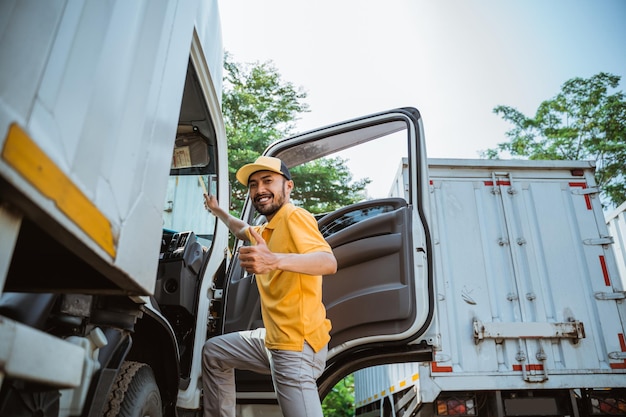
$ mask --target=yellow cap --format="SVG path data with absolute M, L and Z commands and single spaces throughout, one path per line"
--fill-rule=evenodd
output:
M 291 176 L 289 171 L 285 164 L 278 158 L 266 156 L 261 156 L 253 163 L 245 165 L 238 170 L 236 174 L 237 180 L 245 186 L 247 187 L 249 178 L 251 175 L 259 171 L 271 171 L 282 175 L 289 180 L 291 180 Z

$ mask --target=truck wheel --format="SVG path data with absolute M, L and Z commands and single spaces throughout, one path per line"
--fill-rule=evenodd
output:
M 122 365 L 110 392 L 104 410 L 103 417 L 162 417 L 162 406 L 160 394 L 153 372 L 150 366 L 141 362 L 126 361 Z

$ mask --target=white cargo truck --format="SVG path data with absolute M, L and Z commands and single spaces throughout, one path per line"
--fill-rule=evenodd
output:
M 456 160 L 429 160 L 429 168 L 436 293 L 436 316 L 431 335 L 437 346 L 434 361 L 417 364 L 380 365 L 355 372 L 355 400 L 358 416 L 513 415 L 624 415 L 626 408 L 623 371 L 626 366 L 626 346 L 624 342 L 624 288 L 616 266 L 622 245 L 623 207 L 607 217 L 608 231 L 598 203 L 592 165 L 587 162 Z M 404 159 L 392 184 L 390 195 L 409 198 L 409 163 Z
M 262 326 L 255 278 L 241 269 L 236 259 L 239 240 L 229 250 L 227 229 L 203 208 L 202 193 L 214 192 L 225 209 L 229 206 L 227 146 L 220 106 L 222 53 L 219 17 L 216 1 L 8 1 L 0 1 L 0 417 L 201 416 L 201 349 L 205 340 L 218 334 Z M 520 415 L 519 408 L 540 400 L 553 415 L 592 415 L 592 404 L 623 395 L 626 384 L 623 292 L 599 205 L 590 164 L 547 163 L 536 167 L 478 162 L 428 166 L 421 116 L 416 108 L 397 108 L 306 132 L 274 143 L 264 153 L 282 158 L 293 172 L 295 204 L 306 198 L 317 209 L 320 228 L 338 259 L 338 273 L 324 277 L 324 301 L 333 327 L 326 369 L 318 382 L 321 397 L 347 375 L 361 368 L 390 363 L 420 363 L 420 393 L 426 416 L 443 394 L 474 395 L 471 415 Z M 270 376 L 237 371 L 237 414 L 241 417 L 280 415 Z M 401 157 L 407 158 L 406 198 L 386 196 Z M 352 177 L 330 176 L 335 193 L 317 186 L 317 169 L 332 174 L 336 163 L 349 167 Z M 353 179 L 369 184 L 361 202 L 351 205 L 339 198 Z M 244 204 L 242 219 L 258 222 L 249 201 Z

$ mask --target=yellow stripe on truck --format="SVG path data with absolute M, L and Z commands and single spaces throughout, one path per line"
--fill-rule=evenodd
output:
M 111 225 L 109 221 L 98 209 L 32 140 L 17 124 L 13 123 L 10 127 L 2 152 L 2 158 L 38 190 L 41 194 L 54 201 L 57 207 L 95 242 L 112 257 L 116 257 L 116 248 Z

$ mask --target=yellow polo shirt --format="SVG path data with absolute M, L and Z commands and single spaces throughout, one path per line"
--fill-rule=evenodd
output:
M 317 276 L 278 270 L 265 274 L 256 274 L 256 281 L 260 295 L 262 316 L 266 331 L 266 346 L 270 349 L 301 351 L 305 341 L 317 352 L 329 342 L 331 323 L 326 317 L 326 310 L 322 302 L 322 275 Z M 263 237 L 270 251 L 277 253 L 308 253 L 322 251 L 332 253 L 332 250 L 319 231 L 315 218 L 308 211 L 288 203 L 283 206 L 268 223 L 261 226 L 255 226 L 256 231 Z

